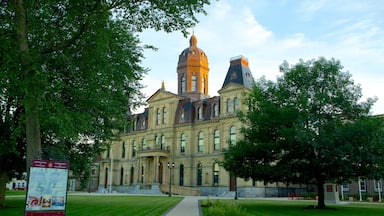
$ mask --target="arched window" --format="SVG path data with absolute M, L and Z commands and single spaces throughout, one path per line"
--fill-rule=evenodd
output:
M 125 141 L 123 141 L 122 146 L 121 153 L 121 157 L 124 158 L 125 158 L 125 153 L 126 149 L 125 145 Z
M 137 141 L 133 140 L 132 145 L 132 157 L 135 157 L 136 155 L 136 142 Z
M 156 125 L 159 125 L 160 123 L 160 111 L 159 107 L 156 111 Z
M 219 183 L 219 165 L 218 163 L 214 163 L 213 170 L 213 183 L 216 187 Z
M 184 166 L 185 165 L 181 164 L 179 170 L 180 168 L 179 173 L 179 177 L 180 175 L 179 181 L 179 185 L 182 186 L 184 185 Z
M 185 143 L 186 145 L 185 135 L 183 132 L 180 137 L 180 152 L 185 152 Z
M 163 109 L 163 118 L 162 123 L 165 124 L 166 124 L 167 120 L 167 109 L 165 106 Z
M 181 79 L 181 93 L 184 93 L 186 90 L 186 80 L 184 74 Z
M 236 96 L 234 99 L 234 110 L 235 112 L 238 111 L 238 99 Z
M 197 78 L 194 74 L 192 77 L 192 92 L 195 92 L 197 89 Z
M 230 144 L 234 145 L 236 142 L 236 128 L 235 126 L 231 126 L 230 129 Z
M 163 149 L 165 149 L 165 137 L 163 134 L 161 137 L 161 144 L 160 148 Z
M 204 142 L 203 133 L 201 132 L 199 132 L 198 137 L 198 152 L 202 152 L 204 147 Z
M 197 185 L 200 186 L 202 185 L 202 172 L 203 174 L 202 169 L 202 165 L 203 164 L 199 163 L 197 169 Z
M 214 150 L 219 150 L 220 146 L 220 139 L 219 130 L 215 130 L 214 133 Z
M 226 105 L 227 111 L 227 113 L 231 113 L 232 111 L 231 99 L 227 99 Z
M 125 168 L 121 167 L 120 172 L 120 185 L 123 185 L 124 173 L 124 169 Z

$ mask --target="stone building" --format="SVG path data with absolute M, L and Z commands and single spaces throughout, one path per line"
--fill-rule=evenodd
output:
M 102 155 L 102 159 L 99 163 L 99 191 L 114 191 L 130 193 L 167 193 L 169 189 L 178 194 L 195 194 L 224 196 L 237 190 L 240 197 L 287 196 L 288 192 L 297 191 L 299 188 L 289 188 L 280 184 L 266 185 L 262 182 L 245 181 L 241 179 L 236 179 L 223 169 L 218 162 L 222 160 L 224 150 L 228 148 L 229 142 L 235 142 L 240 136 L 241 123 L 236 116 L 236 111 L 247 109 L 242 102 L 246 93 L 250 91 L 254 80 L 246 58 L 242 56 L 231 58 L 228 70 L 218 96 L 210 97 L 208 93 L 209 81 L 209 71 L 208 58 L 204 51 L 197 46 L 197 37 L 193 34 L 190 39 L 190 46 L 182 51 L 179 57 L 177 68 L 178 94 L 167 91 L 164 84 L 147 100 L 148 106 L 143 113 L 132 115 L 132 127 L 126 132 L 121 134 L 121 140 L 113 142 L 110 149 Z M 173 187 L 168 189 L 169 184 Z

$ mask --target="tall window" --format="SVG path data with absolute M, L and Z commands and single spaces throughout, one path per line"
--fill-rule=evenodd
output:
M 185 143 L 186 145 L 185 135 L 183 132 L 180 137 L 180 152 L 185 152 Z
M 217 163 L 215 163 L 213 169 L 213 183 L 216 187 L 219 183 L 219 164 Z
M 216 104 L 214 104 L 213 107 L 213 116 L 216 117 L 218 116 L 219 112 L 219 106 Z
M 130 184 L 132 185 L 134 181 L 134 167 L 131 167 L 130 180 Z
M 185 165 L 181 164 L 179 170 L 180 168 L 179 173 L 180 178 L 179 181 L 179 185 L 182 186 L 184 185 L 184 166 Z
M 233 146 L 236 142 L 236 128 L 235 126 L 231 126 L 230 129 L 230 141 Z
M 366 187 L 366 180 L 364 179 L 360 179 L 360 189 L 362 192 L 366 192 L 367 188 Z
M 186 82 L 184 74 L 181 79 L 181 93 L 184 93 L 186 90 Z
M 164 125 L 167 121 L 167 109 L 165 106 L 163 109 L 163 118 L 162 122 Z
M 227 113 L 231 113 L 232 111 L 231 99 L 227 99 L 226 105 L 227 111 Z
M 132 157 L 135 157 L 136 155 L 136 142 L 137 141 L 133 140 L 132 147 Z
M 234 110 L 235 112 L 238 111 L 238 99 L 236 96 L 234 99 Z
M 201 86 L 203 93 L 207 93 L 205 91 L 205 78 L 203 77 L 202 79 Z
M 199 120 L 202 119 L 203 114 L 202 109 L 201 107 L 198 107 L 198 118 Z
M 155 146 L 158 146 L 160 143 L 159 138 L 156 134 L 155 136 Z
M 121 167 L 120 172 L 120 185 L 123 185 L 124 173 L 124 169 L 125 168 Z
M 382 181 L 380 180 L 374 180 L 374 191 L 377 192 L 382 192 L 383 191 L 382 188 Z
M 343 185 L 342 183 L 343 191 L 344 192 L 349 192 L 350 188 L 349 190 L 349 184 L 348 183 L 344 183 Z
M 197 78 L 194 74 L 192 77 L 192 90 L 193 92 L 197 90 Z
M 123 140 L 121 154 L 122 154 L 121 157 L 124 158 L 125 158 L 125 152 L 126 150 L 125 143 Z
M 203 133 L 201 132 L 199 132 L 198 137 L 198 152 L 202 152 L 203 151 L 204 143 Z
M 161 144 L 160 148 L 163 149 L 165 149 L 165 137 L 163 134 L 161 137 Z
M 142 148 L 143 150 L 146 149 L 146 140 L 144 137 L 142 140 Z
M 197 169 L 197 185 L 200 186 L 202 185 L 202 165 L 203 164 L 199 163 Z
M 160 111 L 159 107 L 156 111 L 156 125 L 159 125 L 160 123 Z
M 214 150 L 218 150 L 220 147 L 220 139 L 219 130 L 215 130 L 214 133 Z

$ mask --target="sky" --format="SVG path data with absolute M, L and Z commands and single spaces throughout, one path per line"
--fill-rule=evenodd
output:
M 248 0 L 213 0 L 210 5 L 206 7 L 207 15 L 198 15 L 199 23 L 189 32 L 194 33 L 198 40 L 197 45 L 207 54 L 209 63 L 209 96 L 216 96 L 223 83 L 229 67 L 230 58 L 241 55 L 249 59 L 249 66 L 254 78 L 258 79 L 264 76 L 266 79 L 275 81 L 280 76 L 279 67 L 285 60 L 292 65 L 297 64 L 301 58 L 305 61 L 322 57 L 329 59 L 334 58 L 340 61 L 344 71 L 349 71 L 355 83 L 361 85 L 363 96 L 362 100 L 374 97 L 379 98 L 372 110 L 372 114 L 384 114 L 384 2 L 379 0 Z M 188 47 L 190 35 L 185 38 L 181 32 L 166 33 L 148 30 L 138 35 L 143 44 L 149 44 L 157 47 L 158 51 L 146 50 L 144 54 L 143 66 L 150 70 L 143 80 L 145 96 L 149 97 L 159 89 L 163 80 L 167 91 L 177 93 L 177 76 L 176 72 L 178 57 L 183 50 Z

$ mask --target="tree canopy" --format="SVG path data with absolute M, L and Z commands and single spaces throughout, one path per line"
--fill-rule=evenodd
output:
M 382 178 L 384 165 L 383 161 L 384 149 L 383 141 L 384 135 L 384 118 L 370 115 L 370 110 L 376 99 L 369 98 L 362 102 L 362 95 L 360 86 L 355 84 L 348 72 L 342 71 L 342 66 L 339 61 L 332 59 L 319 58 L 318 60 L 301 61 L 295 65 L 290 65 L 285 61 L 280 67 L 281 75 L 276 82 L 268 81 L 263 78 L 256 82 L 251 93 L 247 97 L 248 110 L 239 114 L 240 119 L 244 122 L 245 126 L 242 130 L 243 138 L 229 148 L 224 157 L 223 166 L 234 175 L 247 179 L 260 180 L 267 182 L 277 182 L 311 184 L 317 185 L 319 198 L 318 207 L 324 209 L 324 183 L 344 183 L 360 177 Z
M 69 152 L 82 155 L 90 152 L 97 153 L 107 141 L 115 138 L 114 130 L 124 129 L 130 110 L 141 104 L 140 81 L 148 70 L 140 65 L 145 47 L 135 33 L 148 28 L 169 32 L 174 31 L 181 31 L 186 35 L 187 29 L 197 24 L 196 13 L 205 13 L 203 6 L 209 4 L 209 0 L 186 1 L 182 0 L 146 0 L 142 1 L 130 0 L 105 1 L 101 0 L 79 1 L 64 0 L 32 1 L 16 0 L 0 2 L 0 78 L 1 136 L 9 138 L 0 140 L 0 155 L 3 157 L 15 154 L 22 158 L 26 158 L 28 168 L 32 159 L 54 158 Z M 17 148 L 17 143 L 26 143 L 22 149 Z M 0 173 L 6 175 L 9 170 L 2 169 Z

